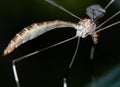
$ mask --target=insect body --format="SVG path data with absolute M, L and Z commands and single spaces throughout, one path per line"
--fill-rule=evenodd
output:
M 28 41 L 29 40 L 33 39 L 41 35 L 46 32 L 57 28 L 66 27 L 71 27 L 76 29 L 76 37 L 80 37 L 84 38 L 89 35 L 91 35 L 92 39 L 93 39 L 94 43 L 97 43 L 97 36 L 98 38 L 97 32 L 99 32 L 110 27 L 120 23 L 120 21 L 114 23 L 105 27 L 100 30 L 98 30 L 101 26 L 113 18 L 117 15 L 120 14 L 120 10 L 111 17 L 101 24 L 96 27 L 96 25 L 95 21 L 103 16 L 106 12 L 106 9 L 116 0 L 111 0 L 105 8 L 103 8 L 99 5 L 93 5 L 89 6 L 86 10 L 86 14 L 88 15 L 90 19 L 87 18 L 83 19 L 80 18 L 64 8 L 53 1 L 51 0 L 46 0 L 44 1 L 48 2 L 53 5 L 69 14 L 75 17 L 81 21 L 77 23 L 75 23 L 64 21 L 57 20 L 55 21 L 50 21 L 39 23 L 35 23 L 25 28 L 17 34 L 16 35 L 10 42 L 7 47 L 4 51 L 3 56 L 4 56 L 10 53 L 16 48 L 20 45 Z
M 3 53 L 3 57 L 4 56 L 10 53 L 16 48 L 22 44 L 39 36 L 47 32 L 48 31 L 58 28 L 62 28 L 69 27 L 76 29 L 76 35 L 73 37 L 66 40 L 60 42 L 51 46 L 47 47 L 44 49 L 37 51 L 34 52 L 21 57 L 12 61 L 13 71 L 15 79 L 17 86 L 18 87 L 20 87 L 19 79 L 17 73 L 17 71 L 15 63 L 26 58 L 30 56 L 38 53 L 49 48 L 59 45 L 63 43 L 71 40 L 79 36 L 77 44 L 75 51 L 75 52 L 69 65 L 67 73 L 64 78 L 64 87 L 67 87 L 67 78 L 72 66 L 74 60 L 77 52 L 78 50 L 80 40 L 79 38 L 84 38 L 88 36 L 89 34 L 92 38 L 94 43 L 96 44 L 97 42 L 98 35 L 97 33 L 108 28 L 118 24 L 120 24 L 120 21 L 118 21 L 112 24 L 102 28 L 100 27 L 110 20 L 119 14 L 120 14 L 120 11 L 117 12 L 112 16 L 99 25 L 97 27 L 96 23 L 97 19 L 101 18 L 106 12 L 106 9 L 116 0 L 111 0 L 107 5 L 105 8 L 103 8 L 99 5 L 92 5 L 87 8 L 86 13 L 89 17 L 89 18 L 82 19 L 72 13 L 56 3 L 54 1 L 50 0 L 44 0 L 47 2 L 55 6 L 65 12 L 80 20 L 78 23 L 74 23 L 65 21 L 58 20 L 52 21 L 48 21 L 39 23 L 35 23 L 25 28 L 21 31 L 15 35 L 15 36 L 10 42 L 6 48 Z M 94 48 L 91 54 L 93 54 Z M 91 59 L 93 59 L 92 56 Z
M 49 21 L 40 23 L 35 23 L 23 29 L 23 30 L 16 34 L 16 35 L 10 42 L 7 47 L 4 51 L 3 55 L 6 55 L 10 53 L 16 48 L 22 44 L 39 36 L 46 32 L 56 28 L 67 27 L 71 27 L 76 29 L 77 30 L 76 34 L 76 38 L 78 36 L 84 38 L 88 35 L 90 35 L 90 34 L 94 36 L 93 34 L 94 34 L 96 27 L 96 25 L 94 21 L 90 19 L 86 19 L 88 18 L 84 19 L 78 23 L 74 23 L 62 21 L 57 20 L 53 21 Z

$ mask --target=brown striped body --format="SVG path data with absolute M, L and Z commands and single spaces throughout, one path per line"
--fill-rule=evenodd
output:
M 83 20 L 76 24 L 76 23 L 67 22 L 63 21 L 56 20 L 54 21 L 50 21 L 39 23 L 35 23 L 23 29 L 23 30 L 16 34 L 16 35 L 10 42 L 7 47 L 4 51 L 3 56 L 4 56 L 10 53 L 16 48 L 20 45 L 39 36 L 43 34 L 48 31 L 58 28 L 65 27 L 71 27 L 75 29 L 76 29 L 77 33 L 76 34 L 77 37 L 81 37 L 84 38 L 89 35 L 94 34 L 96 27 L 96 26 L 95 22 L 90 19 L 83 19 Z
M 16 48 L 23 43 L 25 43 L 25 42 L 34 38 L 50 30 L 61 27 L 73 27 L 77 25 L 77 24 L 69 22 L 66 22 L 57 20 L 55 21 L 50 21 L 39 23 L 35 23 L 23 29 L 23 30 L 16 34 L 16 35 L 10 42 L 7 47 L 4 51 L 3 56 L 4 56 L 10 53 Z

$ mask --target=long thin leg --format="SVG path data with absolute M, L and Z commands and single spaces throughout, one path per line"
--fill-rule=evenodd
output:
M 67 80 L 71 69 L 74 61 L 77 53 L 78 51 L 80 41 L 80 37 L 78 37 L 78 40 L 76 48 L 73 56 L 68 68 L 67 72 L 66 72 L 64 77 L 63 80 L 64 84 L 63 82 L 63 87 L 67 87 Z
M 97 87 L 96 82 L 96 78 L 92 75 L 91 79 L 92 79 L 91 87 Z
M 60 42 L 56 44 L 52 45 L 41 50 L 36 51 L 21 57 L 13 60 L 12 63 L 12 67 L 15 80 L 17 87 L 20 87 L 20 84 L 17 71 L 16 67 L 16 63 L 24 59 L 39 53 L 48 49 L 59 45 L 72 40 L 76 38 L 76 36 L 73 37 L 68 39 Z
M 111 0 L 106 6 L 104 9 L 106 10 L 115 0 Z
M 116 22 L 103 28 L 99 30 L 96 31 L 96 33 L 104 30 L 109 28 L 118 24 L 120 24 L 120 21 L 119 21 L 117 22 Z
M 91 68 L 92 71 L 91 72 L 93 71 L 93 66 L 92 62 L 94 58 L 95 49 L 95 45 L 91 47 L 90 56 Z M 91 86 L 89 87 L 96 87 L 95 79 L 95 75 L 94 77 L 93 73 L 90 74 L 92 74 L 91 77 Z
M 54 2 L 55 1 L 49 0 L 44 0 L 47 2 L 55 6 L 65 12 L 76 18 L 80 20 L 82 20 L 82 19 L 69 11 L 63 7 Z
M 20 87 L 20 84 L 18 76 L 16 67 L 15 62 L 13 59 L 12 63 L 12 67 L 14 76 L 16 83 L 17 87 Z
M 120 11 L 117 12 L 112 16 L 102 23 L 96 28 L 96 30 L 99 29 L 99 28 L 110 20 L 114 18 L 116 16 L 120 14 Z
M 91 47 L 90 56 L 90 57 L 91 62 L 94 58 L 95 46 L 93 46 Z

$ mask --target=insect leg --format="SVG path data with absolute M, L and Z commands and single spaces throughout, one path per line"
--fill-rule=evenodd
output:
M 110 27 L 114 26 L 118 24 L 120 24 L 120 21 L 119 21 L 117 22 L 116 22 L 103 28 L 101 29 L 96 31 L 96 33 L 104 30 L 109 28 Z
M 26 55 L 13 60 L 12 63 L 12 67 L 15 80 L 17 87 L 20 87 L 20 84 L 17 71 L 16 67 L 16 63 L 24 59 L 39 53 L 48 49 L 59 45 L 72 40 L 76 38 L 76 36 L 75 36 L 71 38 L 70 38 L 55 44 L 45 48 L 44 49 L 33 52 Z
M 63 87 L 67 87 L 67 80 L 71 69 L 74 61 L 77 53 L 78 51 L 80 41 L 80 37 L 78 37 L 77 45 L 73 56 L 71 61 L 70 62 L 67 72 L 66 72 L 64 77 L 63 80 L 64 84 L 63 82 Z
M 98 26 L 97 26 L 96 30 L 99 29 L 99 28 L 110 20 L 114 18 L 116 16 L 120 14 L 120 11 L 117 12 L 112 16 L 102 23 Z
M 82 19 L 69 11 L 63 7 L 54 2 L 55 1 L 49 0 L 44 0 L 47 2 L 53 5 L 58 8 L 67 13 L 80 20 L 82 20 Z
M 111 0 L 106 6 L 104 9 L 106 10 L 115 0 Z
M 93 46 L 91 47 L 90 56 L 90 60 L 93 60 L 94 58 L 95 46 Z
M 12 63 L 12 67 L 15 80 L 17 87 L 20 87 L 20 84 L 18 76 L 16 67 L 15 62 L 17 61 L 13 60 Z
M 96 80 L 94 76 L 93 75 L 91 79 L 92 79 L 91 87 L 97 87 Z
M 95 45 L 91 47 L 90 54 L 90 59 L 92 71 L 93 71 L 93 62 L 92 62 L 94 58 L 95 50 Z M 96 84 L 95 79 L 95 77 L 92 72 L 91 75 L 92 73 L 91 78 L 91 87 L 97 87 Z

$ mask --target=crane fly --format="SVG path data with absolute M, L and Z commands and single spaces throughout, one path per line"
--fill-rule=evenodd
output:
M 118 21 L 107 26 L 102 28 L 100 27 L 102 26 L 106 23 L 112 19 L 116 16 L 120 14 L 120 11 L 117 12 L 112 16 L 99 25 L 96 24 L 96 21 L 101 18 L 103 17 L 106 12 L 107 8 L 116 0 L 111 0 L 103 9 L 100 5 L 96 4 L 89 6 L 86 10 L 86 14 L 87 14 L 89 18 L 85 18 L 83 19 L 75 15 L 74 14 L 63 7 L 54 2 L 55 1 L 49 0 L 43 0 L 58 8 L 74 17 L 80 20 L 78 21 L 80 22 L 76 23 L 65 21 L 60 20 L 50 21 L 45 21 L 45 22 L 30 24 L 32 25 L 28 26 L 16 34 L 10 42 L 6 48 L 3 53 L 3 56 L 5 56 L 9 54 L 16 48 L 22 44 L 39 36 L 49 31 L 57 28 L 61 28 L 70 27 L 76 29 L 76 35 L 71 38 L 68 39 L 60 42 L 56 44 L 52 45 L 41 50 L 36 51 L 34 52 L 21 57 L 13 60 L 12 62 L 13 70 L 14 75 L 17 86 L 18 87 L 20 87 L 19 79 L 18 77 L 16 68 L 15 63 L 24 59 L 28 57 L 36 54 L 40 52 L 56 46 L 64 43 L 74 39 L 77 38 L 78 38 L 77 45 L 75 51 L 75 52 L 69 65 L 68 71 L 66 75 L 65 74 L 64 83 L 64 87 L 67 87 L 67 82 L 66 82 L 69 71 L 71 68 L 77 53 L 80 41 L 80 38 L 84 38 L 90 35 L 91 36 L 94 43 L 94 44 L 98 43 L 98 34 L 99 32 L 109 28 L 120 23 L 120 21 Z

